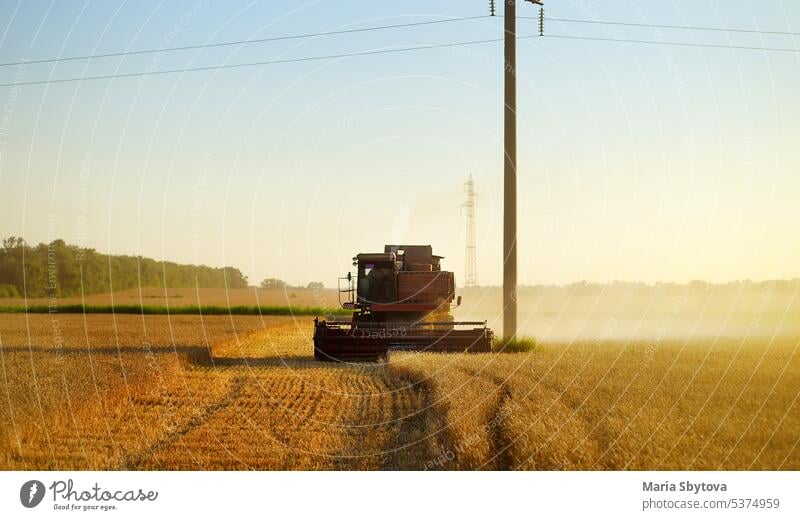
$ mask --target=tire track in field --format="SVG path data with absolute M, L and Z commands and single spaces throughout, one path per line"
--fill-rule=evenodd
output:
M 514 459 L 511 448 L 512 443 L 505 424 L 508 404 L 511 402 L 511 392 L 504 382 L 498 383 L 498 398 L 493 413 L 493 417 L 488 425 L 488 431 L 490 439 L 491 451 L 494 457 L 493 462 L 494 469 L 501 470 L 507 470 L 514 469 Z
M 427 384 L 417 382 L 413 387 L 401 378 L 396 378 L 399 390 L 398 397 L 403 396 L 403 401 L 393 403 L 397 423 L 393 433 L 389 456 L 381 468 L 386 470 L 409 469 L 424 469 L 427 462 L 433 460 L 453 443 L 447 424 L 440 421 L 438 411 L 433 401 L 431 389 Z
M 490 380 L 497 388 L 497 398 L 490 414 L 490 419 L 485 427 L 489 437 L 490 449 L 490 458 L 486 466 L 480 469 L 509 470 L 514 469 L 515 464 L 512 450 L 513 440 L 506 423 L 509 413 L 508 409 L 513 403 L 511 390 L 508 385 L 509 380 L 493 374 L 463 366 L 462 371 L 475 378 L 481 377 Z
M 195 415 L 181 426 L 173 431 L 168 433 L 138 452 L 127 457 L 117 469 L 124 470 L 139 469 L 141 465 L 152 459 L 156 453 L 175 442 L 195 429 L 205 424 L 215 415 L 230 405 L 240 396 L 246 380 L 243 376 L 237 376 L 232 379 L 229 390 L 222 399 L 206 406 L 200 413 Z M 155 461 L 157 466 L 159 461 Z
M 441 407 L 444 403 L 436 401 L 431 383 L 424 374 L 412 369 L 390 365 L 386 370 L 386 377 L 392 379 L 398 398 L 393 403 L 393 413 L 396 421 L 393 430 L 391 440 L 386 449 L 388 456 L 380 468 L 386 470 L 419 470 L 432 468 L 445 469 L 441 461 L 449 462 L 456 443 Z

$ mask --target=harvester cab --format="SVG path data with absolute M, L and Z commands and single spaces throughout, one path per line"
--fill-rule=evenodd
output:
M 386 245 L 382 253 L 362 253 L 353 258 L 356 276 L 351 273 L 339 279 L 339 301 L 343 308 L 354 310 L 352 319 L 345 321 L 315 319 L 314 352 L 316 360 L 331 361 L 354 360 L 373 361 L 387 356 L 391 350 L 413 350 L 435 352 L 492 352 L 493 333 L 484 322 L 455 322 L 450 311 L 454 300 L 459 304 L 461 300 L 455 298 L 455 280 L 452 272 L 441 270 L 441 256 L 434 255 L 430 245 Z

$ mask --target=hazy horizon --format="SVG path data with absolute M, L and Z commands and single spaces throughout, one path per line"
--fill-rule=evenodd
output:
M 585 280 L 585 279 L 569 281 L 562 283 L 520 283 L 518 286 L 520 290 L 542 288 L 566 288 L 583 284 L 590 286 L 639 285 L 653 288 L 660 285 L 682 287 L 698 283 L 721 287 L 733 284 L 745 284 L 756 285 L 767 284 L 771 282 L 780 282 L 795 283 L 800 282 L 800 277 L 795 276 L 790 278 L 748 279 L 719 280 L 693 279 L 672 281 L 658 280 L 650 282 L 630 279 L 619 279 L 599 281 Z M 329 284 L 324 280 L 310 279 L 293 284 L 276 276 L 268 275 L 264 278 L 256 280 L 248 278 L 248 289 L 269 290 L 260 288 L 259 284 L 266 278 L 277 279 L 286 283 L 288 289 L 306 289 L 307 283 L 321 282 L 325 289 L 336 289 L 336 280 Z M 502 284 L 478 284 L 467 288 L 456 272 L 456 287 L 461 290 L 469 290 L 502 289 Z M 154 259 L 146 255 L 120 253 L 113 253 L 117 255 L 156 260 L 157 262 L 178 263 L 168 258 Z M 226 268 L 242 269 L 235 265 L 179 264 L 188 266 L 201 267 L 208 267 L 217 269 Z M 153 286 L 144 283 L 141 288 L 151 288 L 156 287 L 169 289 L 177 287 L 169 285 L 165 287 Z M 101 254 L 109 253 L 86 246 L 81 249 L 87 250 L 91 249 Z M 31 243 L 25 241 L 26 246 L 33 247 L 43 244 Z M 349 268 L 340 274 L 344 275 L 353 269 Z M 77 247 L 76 245 L 65 242 L 67 246 Z M 453 270 L 446 266 L 442 266 L 444 270 Z M 231 288 L 231 290 L 240 290 L 241 288 Z

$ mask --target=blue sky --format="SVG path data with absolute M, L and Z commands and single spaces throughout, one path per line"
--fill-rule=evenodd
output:
M 33 243 L 58 237 L 100 250 L 188 262 L 238 266 L 255 281 L 274 275 L 296 284 L 313 279 L 332 285 L 356 252 L 382 249 L 383 242 L 431 242 L 458 276 L 463 272 L 464 218 L 460 211 L 467 174 L 476 178 L 479 281 L 500 282 L 502 185 L 501 44 L 491 44 L 226 70 L 71 83 L 0 88 L 0 187 L 0 235 L 21 235 Z M 547 38 L 519 41 L 519 127 L 520 281 L 524 283 L 624 280 L 754 279 L 800 276 L 800 96 L 800 53 L 717 49 Z M 0 4 L 0 62 L 249 39 L 487 14 L 487 2 L 213 2 L 26 2 Z M 500 17 L 434 25 L 192 51 L 0 68 L 0 83 L 249 62 L 502 37 Z M 548 17 L 800 32 L 800 6 L 792 2 L 727 1 L 553 2 L 546 6 Z M 788 48 L 800 48 L 800 37 L 547 22 L 546 34 Z M 519 35 L 535 34 L 535 19 L 520 19 Z M 517 14 L 535 17 L 539 9 L 525 3 Z

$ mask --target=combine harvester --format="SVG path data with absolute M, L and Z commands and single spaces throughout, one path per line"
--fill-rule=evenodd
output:
M 455 297 L 454 273 L 440 270 L 440 256 L 433 255 L 431 245 L 386 245 L 383 253 L 362 253 L 353 258 L 353 264 L 357 269 L 355 284 L 351 272 L 339 280 L 339 301 L 343 308 L 355 310 L 350 321 L 321 320 L 316 317 L 313 341 L 315 359 L 322 361 L 375 361 L 386 358 L 391 350 L 408 350 L 432 352 L 492 352 L 493 333 L 484 322 L 454 322 L 450 309 Z M 460 296 L 456 305 L 461 305 Z

